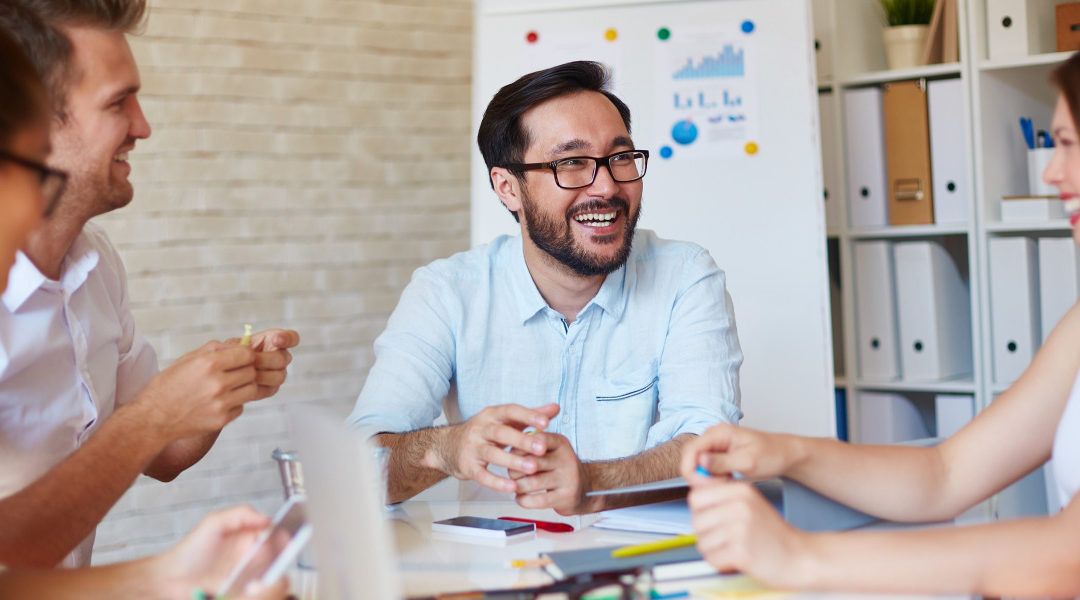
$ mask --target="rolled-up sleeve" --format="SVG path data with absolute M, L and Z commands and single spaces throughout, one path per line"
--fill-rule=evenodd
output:
M 739 371 L 743 358 L 738 339 L 732 300 L 727 291 L 725 274 L 717 266 L 708 252 L 702 249 L 686 266 L 680 292 L 675 300 L 658 372 L 658 419 L 649 430 L 647 446 L 653 447 L 682 434 L 700 434 L 709 427 L 719 422 L 738 423 L 742 416 L 740 404 Z
M 398 433 L 431 426 L 442 410 L 441 401 L 448 391 L 454 372 L 455 341 L 453 325 L 461 308 L 455 309 L 452 300 L 456 294 L 426 267 L 415 272 L 389 319 L 386 329 L 374 342 L 375 361 L 347 422 L 351 426 L 372 434 L 382 432 Z

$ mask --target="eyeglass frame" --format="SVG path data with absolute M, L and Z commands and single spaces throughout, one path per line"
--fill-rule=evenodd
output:
M 630 183 L 641 179 L 646 175 L 649 156 L 649 150 L 632 149 L 619 151 L 603 157 L 583 156 L 569 156 L 546 162 L 532 163 L 509 163 L 502 167 L 512 171 L 546 170 L 551 169 L 556 185 L 562 189 L 581 189 L 594 184 L 601 165 L 605 166 L 608 170 L 612 180 L 618 183 Z M 589 182 L 579 186 L 565 186 L 560 183 L 557 172 L 557 163 L 574 159 L 589 159 L 595 161 L 593 174 Z M 623 180 L 616 179 L 610 165 L 610 159 L 617 156 L 631 153 L 639 153 L 643 155 L 644 164 L 639 176 L 633 179 Z
M 43 187 L 49 178 L 55 178 L 59 180 L 58 187 L 52 197 L 46 199 L 42 213 L 46 218 L 54 211 L 65 189 L 69 175 L 64 171 L 52 168 L 38 162 L 4 151 L 0 149 L 0 161 L 7 161 L 33 171 L 39 176 L 39 185 Z

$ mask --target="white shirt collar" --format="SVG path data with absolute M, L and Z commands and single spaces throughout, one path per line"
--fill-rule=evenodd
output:
M 50 281 L 22 251 L 17 251 L 14 265 L 9 273 L 8 286 L 2 297 L 2 301 L 10 312 L 14 313 L 38 290 Z M 64 259 L 61 269 L 59 284 L 70 293 L 78 289 L 87 279 L 90 272 L 98 265 L 99 253 L 86 238 L 86 233 L 82 232 L 75 240 Z

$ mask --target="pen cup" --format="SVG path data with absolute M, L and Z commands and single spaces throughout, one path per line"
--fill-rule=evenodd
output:
M 1057 196 L 1059 192 L 1054 186 L 1045 183 L 1042 179 L 1042 175 L 1048 164 L 1054 152 L 1054 148 L 1050 147 L 1043 147 L 1028 150 L 1027 159 L 1028 164 L 1029 192 L 1032 196 Z

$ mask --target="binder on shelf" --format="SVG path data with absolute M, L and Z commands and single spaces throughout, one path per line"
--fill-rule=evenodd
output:
M 819 18 L 829 14 L 828 0 L 812 0 L 811 14 L 815 15 L 814 22 L 814 52 L 818 81 L 830 79 L 833 75 L 832 60 L 834 34 L 832 18 Z
M 889 223 L 893 225 L 909 225 L 930 224 L 934 223 L 933 191 L 931 185 L 931 171 L 927 97 L 925 81 L 904 81 L 885 84 L 882 96 L 885 137 L 886 166 L 888 190 L 888 209 Z
M 839 179 L 838 156 L 838 149 L 835 124 L 835 98 L 831 92 L 821 92 L 818 97 L 819 105 L 821 145 L 824 191 L 823 195 L 824 199 L 827 231 L 836 231 L 842 227 L 841 213 L 844 209 L 842 201 L 843 196 Z
M 931 437 L 925 418 L 917 405 L 909 398 L 901 394 L 872 392 L 858 392 L 857 423 L 855 438 L 857 443 L 866 444 L 889 444 Z
M 989 239 L 989 276 L 993 375 L 995 383 L 1006 384 L 1015 380 L 1029 364 L 1038 346 L 1039 324 L 1039 307 L 1035 294 L 1038 287 L 1038 279 L 1035 241 L 1026 237 L 998 237 Z
M 894 251 L 901 372 L 905 381 L 937 381 L 972 374 L 972 363 L 970 302 L 965 263 L 962 269 L 943 244 L 932 241 L 911 241 L 894 244 Z
M 1038 259 L 1039 301 L 1041 329 L 1040 341 L 1044 341 L 1053 328 L 1080 297 L 1080 262 L 1075 244 L 1071 237 L 1040 237 L 1038 241 L 1037 249 Z
M 937 394 L 934 400 L 936 431 L 936 437 L 941 438 L 950 437 L 974 418 L 974 400 L 971 395 L 953 394 Z
M 848 185 L 846 196 L 849 212 L 849 226 L 854 227 L 880 227 L 888 224 L 884 126 L 882 115 L 882 94 L 879 88 L 871 87 L 844 91 L 844 111 Z
M 964 126 L 966 119 L 963 107 L 963 92 L 960 78 L 927 82 L 927 90 L 934 222 L 940 224 L 967 223 L 970 191 L 967 175 L 967 147 Z
M 845 375 L 844 344 L 844 334 L 842 306 L 841 270 L 839 256 L 839 241 L 831 238 L 827 243 L 827 252 L 830 287 L 830 305 L 833 352 L 834 374 L 839 377 Z
M 986 0 L 987 36 L 988 59 L 994 60 L 1019 57 L 1056 51 L 1055 5 L 1066 3 L 1065 0 Z
M 955 62 L 959 60 L 958 35 L 958 16 L 956 0 L 937 0 L 929 26 L 929 32 L 926 45 L 923 50 L 921 64 L 927 65 L 931 64 Z
M 855 293 L 858 371 L 861 378 L 875 380 L 894 380 L 900 376 L 900 365 L 897 345 L 896 302 L 894 291 L 894 260 L 892 244 L 885 241 L 864 241 L 853 243 L 853 257 L 855 277 L 854 288 Z

